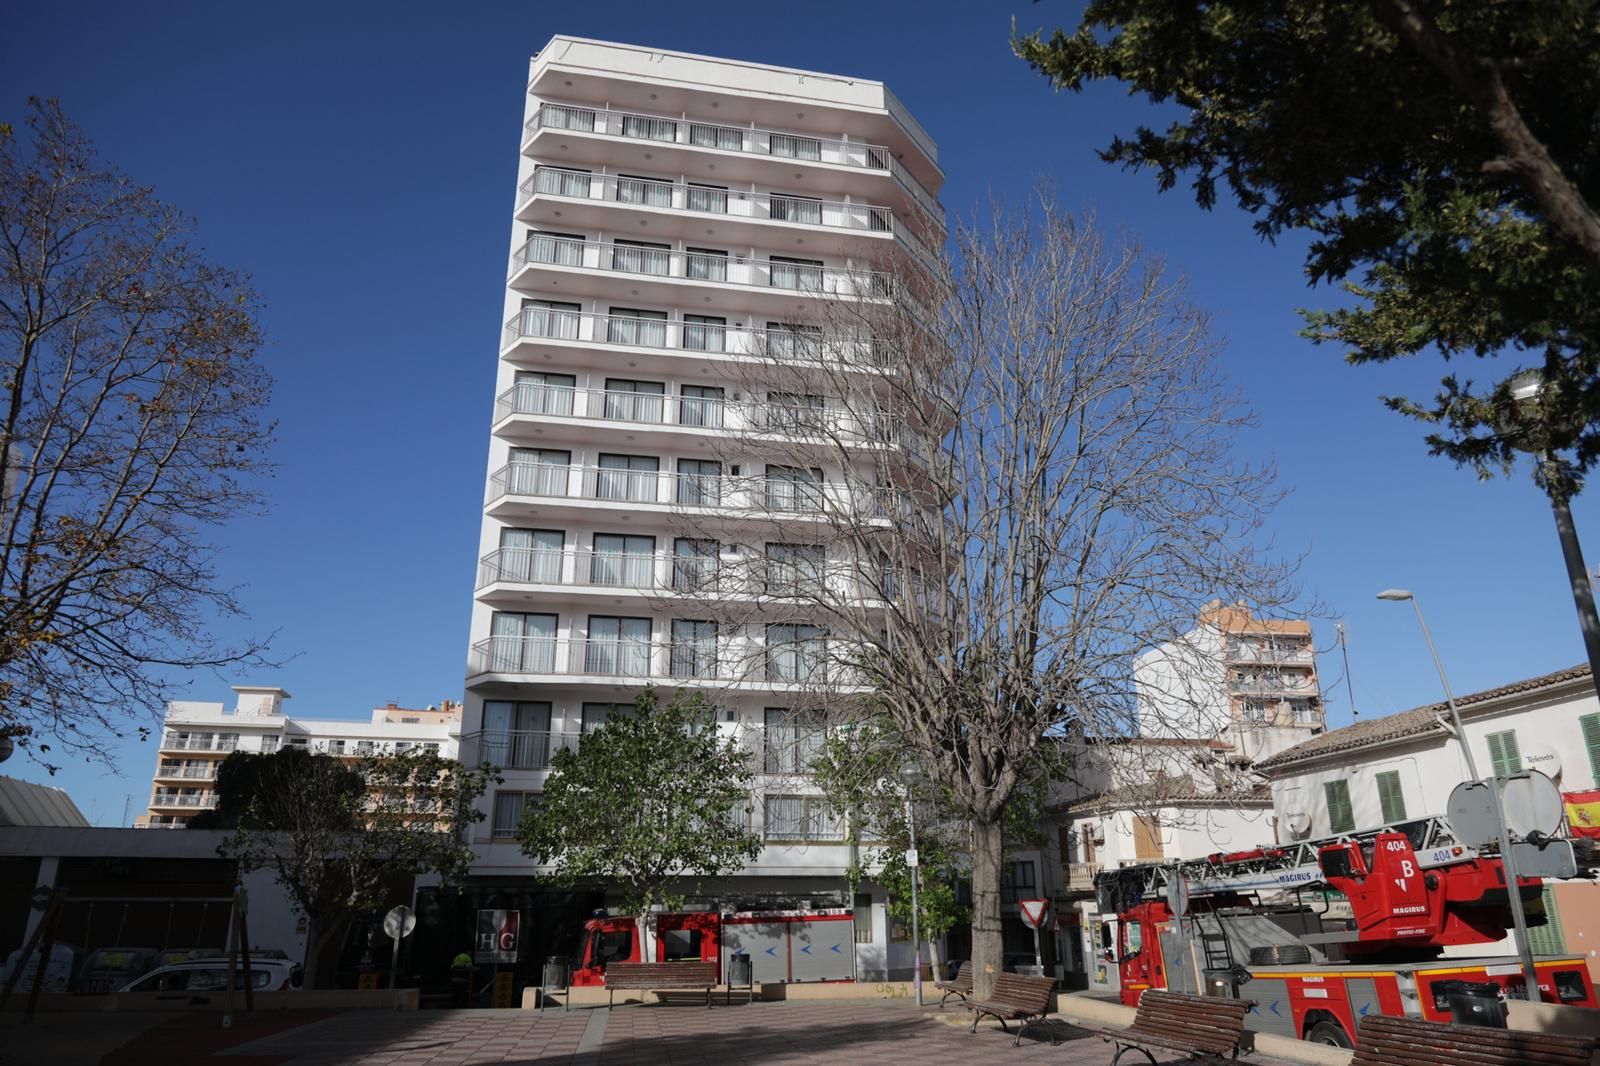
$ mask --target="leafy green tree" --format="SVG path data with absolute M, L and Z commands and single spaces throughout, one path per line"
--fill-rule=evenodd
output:
M 1015 37 L 1013 49 L 1058 88 L 1078 90 L 1093 81 L 1116 80 L 1179 115 L 1162 130 L 1141 126 L 1100 152 L 1105 161 L 1154 170 L 1163 191 L 1187 175 L 1199 206 L 1210 208 L 1225 187 L 1267 240 L 1296 229 L 1312 236 L 1304 265 L 1310 283 L 1342 282 L 1353 299 L 1348 307 L 1304 312 L 1308 337 L 1345 346 L 1352 363 L 1375 362 L 1436 350 L 1446 358 L 1507 354 L 1543 373 L 1542 438 L 1559 457 L 1535 475 L 1554 496 L 1575 491 L 1600 454 L 1600 165 L 1600 9 L 1590 0 L 1512 4 L 1483 0 L 1099 0 L 1088 5 L 1075 32 Z M 1429 449 L 1488 476 L 1513 464 L 1512 439 L 1496 427 L 1510 398 L 1505 379 L 1483 387 L 1451 372 L 1431 401 L 1389 396 L 1388 406 L 1433 426 Z
M 234 591 L 218 578 L 211 538 L 226 522 L 259 510 L 273 427 L 266 417 L 272 378 L 258 362 L 260 302 L 243 276 L 217 266 L 192 241 L 193 221 L 108 166 L 54 101 L 32 100 L 24 128 L 0 122 L 0 508 L 0 731 L 54 773 L 53 747 L 107 760 L 107 739 L 132 725 L 145 735 L 186 669 L 261 663 L 261 642 L 219 640 L 219 622 L 244 614 Z
M 537 865 L 549 867 L 548 882 L 563 886 L 596 882 L 618 890 L 622 909 L 639 917 L 644 932 L 653 909 L 678 909 L 685 900 L 685 879 L 733 874 L 759 854 L 762 841 L 750 828 L 752 769 L 750 752 L 736 736 L 718 730 L 715 710 L 701 696 L 681 694 L 663 705 L 653 689 L 644 691 L 627 714 L 613 711 L 603 726 L 584 736 L 578 748 L 555 751 L 540 803 L 529 806 L 516 833 L 523 850 Z
M 437 873 L 446 884 L 463 882 L 474 855 L 465 830 L 484 816 L 475 803 L 495 777 L 486 769 L 473 769 L 423 750 L 349 760 L 289 747 L 270 755 L 235 752 L 222 762 L 217 779 L 218 805 L 213 816 L 200 815 L 189 824 L 194 828 L 228 828 L 232 832 L 217 849 L 247 870 L 269 869 L 307 923 L 305 987 L 317 987 L 319 959 L 327 947 L 341 939 L 350 921 L 381 907 L 393 883 L 425 873 Z

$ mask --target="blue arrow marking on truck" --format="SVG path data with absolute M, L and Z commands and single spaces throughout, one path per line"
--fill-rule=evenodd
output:
M 1282 1016 L 1278 1005 L 1278 1001 L 1275 1000 L 1271 1002 L 1269 1009 L 1276 1016 Z
M 770 956 L 774 956 L 775 958 L 776 952 L 775 946 L 766 949 L 766 953 Z
M 801 948 L 802 953 L 810 954 L 812 950 L 812 945 L 807 945 Z
M 1359 1009 L 1358 1014 L 1362 1017 L 1366 1017 L 1370 1009 L 1371 1005 L 1370 1003 L 1365 1003 Z
M 836 953 L 841 953 L 841 945 L 835 944 L 831 946 L 831 950 Z
M 1248 1009 L 1248 1013 L 1255 1014 L 1259 1014 L 1259 1006 L 1253 1003 Z

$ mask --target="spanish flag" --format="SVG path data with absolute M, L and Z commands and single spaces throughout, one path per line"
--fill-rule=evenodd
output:
M 1586 791 L 1563 793 L 1569 826 L 1573 836 L 1600 839 L 1600 788 Z

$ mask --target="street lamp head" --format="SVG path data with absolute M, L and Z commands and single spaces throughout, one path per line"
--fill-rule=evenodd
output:
M 1547 396 L 1547 384 L 1543 372 L 1535 368 L 1520 370 L 1505 382 L 1506 400 L 1499 405 L 1494 417 L 1496 431 L 1506 442 L 1519 451 L 1537 454 L 1547 451 L 1549 434 L 1546 424 L 1546 414 L 1543 410 Z
M 1392 588 L 1382 591 L 1376 595 L 1379 600 L 1393 601 L 1407 601 L 1413 599 L 1413 594 L 1408 590 Z

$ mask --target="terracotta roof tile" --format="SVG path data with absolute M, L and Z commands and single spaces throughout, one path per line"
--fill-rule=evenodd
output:
M 1256 770 L 1276 769 L 1338 752 L 1356 750 L 1397 740 L 1446 733 L 1438 718 L 1448 714 L 1448 706 L 1441 701 L 1383 717 L 1369 719 L 1319 735 L 1253 764 Z M 1590 667 L 1585 664 L 1456 698 L 1457 708 L 1465 708 L 1586 678 L 1590 675 Z

